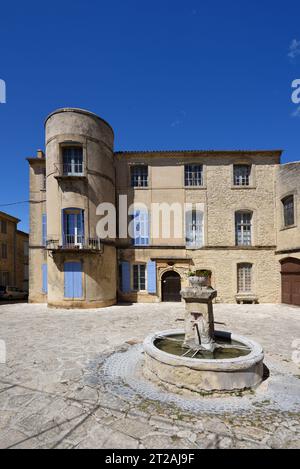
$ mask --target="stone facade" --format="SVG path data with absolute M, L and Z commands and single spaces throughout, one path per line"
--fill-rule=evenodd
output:
M 280 261 L 287 257 L 300 258 L 300 233 L 297 222 L 300 218 L 299 184 L 300 180 L 300 163 L 280 165 L 281 151 L 212 151 L 114 152 L 114 136 L 111 127 L 99 117 L 86 111 L 75 109 L 64 109 L 53 112 L 46 120 L 46 159 L 40 150 L 36 158 L 29 158 L 30 168 L 31 231 L 30 238 L 30 302 L 47 302 L 52 306 L 77 307 L 99 307 L 114 304 L 117 300 L 128 302 L 160 302 L 163 298 L 163 277 L 169 270 L 179 273 L 182 288 L 187 285 L 187 275 L 190 270 L 204 269 L 211 272 L 211 284 L 219 292 L 217 301 L 228 303 L 246 300 L 268 303 L 281 303 Z M 97 240 L 96 225 L 100 218 L 97 214 L 97 206 L 104 202 L 116 205 L 118 214 L 130 218 L 119 205 L 120 197 L 127 195 L 127 204 L 143 204 L 150 212 L 153 203 L 178 204 L 184 209 L 185 204 L 200 204 L 203 215 L 202 247 L 192 248 L 187 246 L 184 225 L 182 231 L 166 239 L 149 216 L 149 240 L 144 246 L 134 246 L 129 236 L 101 241 L 99 250 L 86 245 L 86 239 Z M 80 210 L 84 215 L 84 243 L 74 249 L 64 249 L 62 212 L 71 208 Z M 62 150 L 70 145 L 82 148 L 84 169 L 80 176 L 64 174 L 62 168 Z M 80 298 L 65 298 L 65 265 L 68 261 L 82 265 Z M 239 210 L 251 213 L 251 243 L 247 245 L 236 245 L 236 214 Z M 295 226 L 282 230 L 282 198 L 291 193 L 295 194 Z M 240 264 L 251 265 L 251 289 L 245 297 L 240 298 L 238 288 L 238 268 Z M 185 185 L 185 169 L 187 165 L 202 165 L 202 185 L 190 187 Z M 148 167 L 148 187 L 131 187 L 131 173 L 134 166 Z M 234 180 L 234 165 L 248 165 L 251 169 L 248 185 L 235 185 Z M 137 264 L 145 265 L 145 279 L 143 288 L 134 288 L 133 266 Z M 43 214 L 47 214 L 47 250 L 43 243 Z M 42 265 L 47 265 L 47 289 L 43 288 Z M 152 263 L 152 289 L 149 288 L 148 262 Z M 123 288 L 124 272 L 129 276 L 127 288 Z M 44 186 L 44 171 L 48 182 Z M 125 263 L 127 271 L 122 270 Z
M 17 229 L 17 226 L 20 220 L 10 215 L 0 211 L 0 285 L 7 286 L 13 286 L 28 292 L 29 271 L 28 273 L 29 259 L 28 248 L 29 238 L 28 234 Z

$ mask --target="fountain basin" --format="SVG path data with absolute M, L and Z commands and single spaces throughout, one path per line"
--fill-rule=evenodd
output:
M 249 353 L 233 358 L 219 358 L 215 359 L 209 358 L 195 358 L 185 357 L 166 352 L 157 347 L 157 343 L 162 340 L 184 335 L 184 330 L 169 330 L 149 335 L 144 342 L 145 361 L 143 371 L 146 377 L 156 382 L 159 382 L 167 388 L 173 391 L 181 393 L 187 391 L 198 394 L 220 392 L 232 392 L 245 390 L 253 388 L 259 385 L 263 378 L 263 363 L 264 355 L 262 347 L 255 342 L 244 337 L 226 332 L 220 331 L 215 331 L 215 338 L 217 342 L 228 342 L 234 349 L 234 344 L 241 344 L 242 347 L 249 349 Z

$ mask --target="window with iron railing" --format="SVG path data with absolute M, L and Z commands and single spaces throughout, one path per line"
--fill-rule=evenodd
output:
M 250 185 L 251 165 L 247 165 L 243 164 L 245 165 L 234 165 L 234 185 L 237 186 L 248 186 Z
M 252 243 L 252 212 L 245 212 L 239 211 L 241 212 L 236 212 L 235 217 L 235 228 L 236 246 L 250 246 Z
M 295 224 L 295 220 L 294 201 L 294 196 L 292 195 L 287 197 L 282 200 L 284 216 L 284 226 L 286 227 L 291 226 Z
M 239 264 L 238 267 L 238 293 L 247 293 L 251 292 L 252 288 L 252 265 L 247 263 L 243 263 L 245 264 Z
M 198 186 L 202 186 L 203 184 L 203 166 L 201 165 L 185 165 L 185 186 L 189 187 Z
M 77 146 L 71 147 L 62 147 L 63 169 L 63 174 L 66 176 L 83 176 L 84 169 L 83 166 L 83 151 L 82 147 Z
M 136 165 L 131 167 L 131 187 L 147 187 L 148 185 L 148 166 L 144 165 Z

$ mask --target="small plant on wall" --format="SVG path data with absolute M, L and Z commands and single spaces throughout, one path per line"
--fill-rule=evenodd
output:
M 188 273 L 188 277 L 202 277 L 209 278 L 211 274 L 211 272 L 207 270 L 197 270 L 195 271 L 189 271 Z

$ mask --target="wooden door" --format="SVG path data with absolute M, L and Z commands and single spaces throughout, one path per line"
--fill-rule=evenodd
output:
M 181 280 L 180 276 L 177 272 L 171 271 L 169 271 L 164 274 L 162 278 L 162 301 L 165 302 L 180 302 L 181 300 L 180 289 L 181 291 Z

